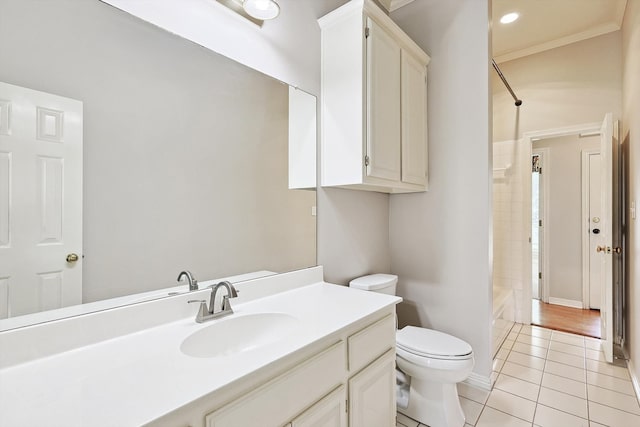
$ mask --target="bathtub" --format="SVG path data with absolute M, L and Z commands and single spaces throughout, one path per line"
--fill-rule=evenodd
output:
M 498 350 L 508 335 L 514 323 L 514 296 L 513 289 L 505 287 L 493 286 L 493 311 L 492 334 L 493 340 L 492 345 L 494 358 Z

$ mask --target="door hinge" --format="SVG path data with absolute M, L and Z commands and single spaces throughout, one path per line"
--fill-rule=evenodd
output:
M 543 169 L 542 167 L 539 167 L 538 173 L 541 175 L 542 175 Z
M 368 155 L 365 155 L 365 160 L 364 158 L 365 164 L 365 166 L 369 166 L 370 162 L 370 159 Z
M 368 38 L 370 33 L 370 31 L 369 27 L 365 27 L 365 38 Z
M 348 413 L 349 404 L 348 403 L 348 399 L 346 399 L 345 402 L 345 412 Z
M 538 278 L 541 279 L 542 279 L 542 272 L 539 272 L 538 274 Z
M 542 221 L 540 218 L 539 223 L 539 227 L 542 227 Z

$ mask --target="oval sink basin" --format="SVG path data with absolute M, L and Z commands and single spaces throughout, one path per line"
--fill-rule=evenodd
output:
M 218 321 L 193 333 L 182 342 L 180 349 L 186 355 L 194 357 L 206 358 L 226 356 L 257 349 L 266 345 L 286 339 L 288 333 L 298 328 L 298 318 L 282 313 L 255 313 L 257 314 L 235 315 Z

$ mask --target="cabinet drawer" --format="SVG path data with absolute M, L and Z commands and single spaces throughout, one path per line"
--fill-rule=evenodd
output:
M 355 373 L 390 349 L 395 349 L 395 335 L 396 331 L 394 315 L 391 314 L 374 323 L 357 333 L 348 338 L 348 352 L 349 372 Z
M 246 396 L 206 416 L 204 424 L 208 427 L 245 427 L 249 426 L 274 427 L 284 425 L 303 409 L 315 403 L 341 383 L 345 373 L 345 342 L 340 341 L 312 358 L 282 375 L 259 387 Z

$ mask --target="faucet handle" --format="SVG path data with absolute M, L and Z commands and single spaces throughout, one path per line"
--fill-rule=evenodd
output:
M 205 318 L 209 313 L 209 311 L 207 305 L 206 300 L 189 300 L 186 302 L 191 303 L 200 303 L 199 309 L 197 314 L 196 317 L 196 322 L 200 323 L 204 322 Z

